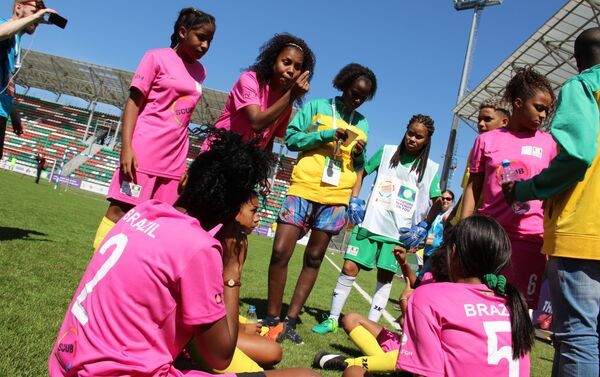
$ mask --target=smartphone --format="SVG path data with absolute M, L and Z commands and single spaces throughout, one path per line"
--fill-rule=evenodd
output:
M 57 14 L 51 13 L 50 13 L 47 20 L 48 22 L 57 26 L 63 29 L 66 27 L 68 20 L 65 18 Z

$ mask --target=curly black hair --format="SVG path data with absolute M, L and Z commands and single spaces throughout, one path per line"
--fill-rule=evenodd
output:
M 303 53 L 304 58 L 301 72 L 309 71 L 309 83 L 312 78 L 314 73 L 314 67 L 316 63 L 316 57 L 304 40 L 289 33 L 280 33 L 275 35 L 268 41 L 260 47 L 259 54 L 254 63 L 245 70 L 257 72 L 256 73 L 259 86 L 262 90 L 270 81 L 273 74 L 273 67 L 279 54 L 287 47 L 299 46 Z
M 221 129 L 206 129 L 204 131 L 210 146 L 209 150 L 200 154 L 193 162 L 188 171 L 188 178 L 186 187 L 178 199 L 176 205 L 185 208 L 189 214 L 201 220 L 203 224 L 215 224 L 227 222 L 235 216 L 243 203 L 247 202 L 255 193 L 257 185 L 263 185 L 270 175 L 274 162 L 273 154 L 257 146 L 257 141 L 242 142 L 242 135 Z
M 358 79 L 365 79 L 371 81 L 371 90 L 366 100 L 371 100 L 375 96 L 377 88 L 377 81 L 376 76 L 372 70 L 366 67 L 356 63 L 350 63 L 342 68 L 335 77 L 332 82 L 334 88 L 343 92 L 347 89 Z
M 529 66 L 525 66 L 523 67 L 515 68 L 515 72 L 513 76 L 506 86 L 503 98 L 508 103 L 513 104 L 516 99 L 519 98 L 524 101 L 534 96 L 539 91 L 544 91 L 550 94 L 553 105 L 555 102 L 555 96 L 550 83 L 546 77 Z
M 173 48 L 179 43 L 179 28 L 183 26 L 187 29 L 193 29 L 205 24 L 211 24 L 216 26 L 215 18 L 211 15 L 203 12 L 194 8 L 182 8 L 174 25 L 174 30 L 171 36 L 171 42 L 170 47 Z

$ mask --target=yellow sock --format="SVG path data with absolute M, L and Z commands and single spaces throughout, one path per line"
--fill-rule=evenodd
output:
M 93 244 L 94 254 L 98 248 L 109 231 L 114 227 L 115 223 L 106 217 L 103 217 L 97 231 Z
M 216 372 L 221 373 L 227 373 L 260 372 L 264 370 L 254 361 L 242 351 L 237 347 L 236 348 L 232 360 L 230 364 L 226 369 L 222 370 L 216 370 Z
M 391 373 L 395 371 L 398 357 L 398 350 L 392 351 L 372 356 L 365 356 L 357 358 L 349 358 L 344 361 L 350 366 L 359 366 L 364 368 L 373 373 Z
M 352 330 L 349 334 L 350 338 L 356 345 L 365 355 L 370 356 L 379 355 L 384 353 L 377 341 L 375 337 L 365 328 L 363 326 L 359 325 Z

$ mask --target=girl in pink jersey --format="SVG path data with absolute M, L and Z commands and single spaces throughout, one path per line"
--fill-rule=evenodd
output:
M 242 73 L 230 92 L 223 112 L 215 123 L 215 127 L 227 129 L 244 135 L 244 140 L 255 138 L 259 139 L 259 146 L 271 151 L 274 138 L 284 136 L 290 119 L 293 102 L 299 102 L 309 89 L 309 82 L 312 77 L 315 63 L 314 55 L 304 40 L 288 33 L 277 34 L 262 46 L 254 64 L 250 66 L 246 72 Z
M 525 301 L 519 290 L 507 282 L 501 272 L 511 261 L 510 241 L 500 225 L 493 219 L 486 216 L 475 215 L 459 222 L 457 226 L 449 232 L 446 239 L 448 250 L 448 272 L 452 282 L 426 284 L 416 289 L 409 299 L 396 369 L 424 376 L 487 376 L 491 377 L 520 376 L 529 376 L 529 354 L 534 342 L 534 330 L 529 317 Z M 360 367 L 350 367 L 343 372 L 345 377 L 370 376 L 369 372 Z
M 230 364 L 238 338 L 238 313 L 240 277 L 247 250 L 243 247 L 223 247 L 214 235 L 222 224 L 246 224 L 254 218 L 253 209 L 246 204 L 253 199 L 255 187 L 269 176 L 273 161 L 272 156 L 252 143 L 243 143 L 240 135 L 220 130 L 212 135 L 211 150 L 200 155 L 190 167 L 188 177 L 182 181 L 182 193 L 173 206 L 157 200 L 149 200 L 132 209 L 114 226 L 90 261 L 65 317 L 48 363 L 50 376 L 153 376 L 170 377 L 213 376 L 202 371 L 182 371 L 174 367 L 174 359 L 188 342 L 194 341 L 210 368 L 223 369 Z M 227 377 L 303 376 L 319 376 L 311 370 L 296 369 L 249 373 L 227 373 Z
M 470 177 L 463 196 L 462 218 L 472 215 L 480 198 L 482 203 L 477 212 L 493 217 L 501 224 L 511 240 L 512 250 L 512 265 L 505 273 L 509 281 L 517 286 L 525 296 L 530 308 L 536 309 L 546 260 L 541 251 L 543 232 L 543 216 L 542 201 L 529 201 L 530 210 L 522 215 L 516 214 L 503 197 L 501 186 L 502 160 L 510 160 L 510 164 L 518 173 L 521 180 L 534 176 L 546 168 L 557 153 L 556 144 L 550 134 L 539 130 L 555 103 L 555 97 L 547 78 L 530 68 L 522 68 L 517 70 L 514 76 L 506 86 L 504 97 L 505 101 L 512 104 L 513 111 L 507 126 L 490 131 L 478 136 L 473 147 L 470 163 Z
M 179 180 L 186 170 L 186 158 L 188 150 L 188 125 L 195 107 L 202 95 L 202 84 L 207 74 L 202 64 L 198 62 L 209 49 L 216 28 L 215 17 L 193 8 L 186 8 L 181 10 L 174 26 L 170 48 L 162 48 L 148 51 L 140 63 L 132 79 L 129 98 L 124 109 L 120 166 L 114 173 L 108 193 L 109 207 L 99 226 L 94 243 L 94 250 L 115 223 L 130 209 L 146 200 L 155 199 L 171 204 L 177 199 L 177 189 Z

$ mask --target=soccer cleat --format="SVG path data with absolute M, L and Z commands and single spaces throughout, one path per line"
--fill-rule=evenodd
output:
M 330 354 L 323 351 L 319 351 L 315 356 L 313 360 L 313 367 L 328 370 L 334 370 L 343 371 L 349 366 L 345 361 L 346 357 L 340 355 L 334 354 Z
M 268 330 L 264 336 L 265 337 L 273 341 L 279 341 L 278 339 L 281 334 L 285 331 L 285 324 L 284 322 L 280 322 L 280 323 L 274 326 L 270 326 L 269 325 Z
M 338 325 L 337 320 L 334 320 L 330 318 L 328 318 L 319 324 L 312 327 L 312 331 L 321 334 L 326 334 L 331 332 L 336 333 L 338 329 Z
M 298 345 L 304 344 L 304 342 L 302 338 L 296 333 L 295 328 L 294 328 L 290 326 L 285 326 L 285 328 L 277 337 L 277 342 L 280 343 L 287 339 L 291 340 L 294 343 Z

